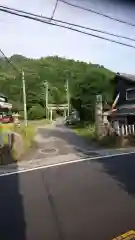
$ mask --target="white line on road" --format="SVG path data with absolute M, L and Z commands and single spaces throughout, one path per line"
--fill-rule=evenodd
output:
M 15 171 L 4 173 L 0 174 L 0 178 L 1 177 L 12 175 L 23 173 L 25 173 L 38 170 L 50 168 L 55 167 L 57 167 L 70 164 L 82 162 L 92 160 L 94 160 L 106 158 L 110 158 L 120 156 L 135 154 L 135 152 L 129 152 L 125 153 L 120 153 L 107 155 L 103 156 L 99 156 L 90 158 L 91 157 L 85 158 L 74 160 L 58 163 L 54 163 L 54 164 L 47 165 L 36 167 L 31 168 L 27 169 L 19 170 L 19 169 Z

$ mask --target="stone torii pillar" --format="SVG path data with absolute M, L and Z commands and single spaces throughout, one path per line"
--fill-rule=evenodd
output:
M 0 124 L 0 147 L 1 149 L 4 145 L 3 136 L 3 127 L 1 121 Z
M 102 99 L 102 95 L 97 95 L 96 97 L 95 112 L 95 119 L 96 135 L 99 140 L 100 139 L 103 137 L 103 110 Z
M 52 122 L 52 114 L 53 116 L 52 112 L 53 114 L 53 109 L 51 107 L 50 112 L 50 119 Z
M 64 118 L 66 119 L 67 114 L 67 110 L 65 108 L 64 110 Z

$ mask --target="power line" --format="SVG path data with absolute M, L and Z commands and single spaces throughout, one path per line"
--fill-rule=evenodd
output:
M 1 48 L 0 51 L 0 52 L 8 63 L 12 66 L 14 70 L 18 72 L 20 75 L 20 72 L 18 68 L 8 59 L 2 50 Z
M 53 20 L 55 13 L 58 5 L 58 1 L 60 0 L 56 0 L 56 1 L 53 12 L 52 11 L 52 15 L 49 21 Z
M 23 94 L 24 108 L 24 115 L 25 127 L 27 127 L 27 112 L 26 97 L 25 82 L 24 75 L 24 71 L 22 71 L 22 80 L 23 90 Z M 18 69 L 6 56 L 2 50 L 1 48 L 0 51 L 0 52 L 6 60 L 13 68 L 16 72 L 17 70 L 17 73 L 21 74 L 21 73 Z M 20 100 L 21 98 L 21 87 L 20 89 Z
M 14 15 L 25 18 L 40 22 L 45 23 L 49 25 L 56 26 L 66 29 L 70 30 L 83 34 L 94 37 L 99 39 L 106 40 L 106 41 L 116 43 L 120 45 L 126 46 L 132 48 L 134 48 L 135 50 L 135 46 L 133 45 L 132 45 L 125 43 L 121 42 L 111 39 L 104 37 L 94 34 L 83 31 L 78 29 L 72 28 L 73 27 L 63 25 L 50 22 L 46 21 L 42 19 L 41 18 L 40 14 L 38 19 L 38 17 L 34 17 L 31 15 L 26 15 L 16 11 L 17 12 L 14 12 L 8 9 L 4 9 L 0 8 L 0 11 L 12 14 L 13 15 Z
M 132 38 L 125 36 L 117 34 L 112 33 L 105 31 L 101 30 L 88 27 L 76 24 L 74 24 L 69 22 L 56 19 L 53 18 L 54 22 L 62 23 L 72 26 L 81 28 L 87 30 L 94 31 L 100 33 L 105 34 L 116 37 L 126 39 L 126 40 L 135 41 L 135 39 L 133 38 Z M 32 16 L 36 17 L 40 18 L 39 17 L 48 21 L 49 23 L 52 19 L 41 15 L 41 16 L 37 14 L 35 14 L 28 12 L 12 8 L 6 7 L 7 6 L 2 6 L 2 8 L 11 10 L 22 13 Z M 1 5 L 0 7 L 1 9 Z
M 9 60 L 7 56 L 6 56 L 2 50 L 1 48 L 0 51 L 1 55 L 2 54 L 4 58 L 12 67 L 15 71 L 15 72 L 19 73 L 19 76 L 21 74 L 21 70 L 18 69 L 11 61 L 12 60 Z M 20 87 L 20 94 L 19 92 L 20 98 L 20 103 L 21 101 L 21 94 L 22 90 Z
M 134 26 L 135 28 L 135 23 L 127 22 L 127 21 L 115 18 L 108 15 L 92 9 L 83 7 L 72 3 L 70 3 L 64 0 L 58 0 L 61 2 L 68 5 L 79 9 L 93 13 L 107 18 L 121 23 L 131 26 Z

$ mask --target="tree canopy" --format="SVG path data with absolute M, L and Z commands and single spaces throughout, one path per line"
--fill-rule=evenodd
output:
M 33 109 L 37 109 L 33 106 L 40 105 L 42 110 L 45 106 L 45 90 L 44 81 L 48 81 L 49 91 L 49 103 L 53 103 L 60 104 L 66 103 L 66 90 L 65 86 L 67 78 L 69 82 L 69 88 L 71 100 L 72 107 L 78 110 L 82 119 L 89 118 L 90 120 L 93 119 L 93 114 L 96 94 L 102 94 L 104 101 L 110 102 L 112 97 L 112 91 L 111 80 L 114 75 L 114 73 L 100 65 L 71 60 L 63 58 L 56 56 L 37 59 L 29 59 L 23 56 L 19 55 L 14 55 L 9 59 L 16 68 L 16 69 L 4 58 L 0 58 L 0 92 L 6 95 L 12 103 L 15 109 L 22 111 L 23 109 L 22 81 L 20 72 L 23 68 L 25 74 L 26 88 L 27 104 L 28 112 L 31 108 Z M 17 69 L 20 71 L 15 70 Z

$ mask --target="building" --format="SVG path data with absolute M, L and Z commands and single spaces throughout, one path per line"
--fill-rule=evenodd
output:
M 135 77 L 134 75 L 124 74 L 117 73 L 112 81 L 112 86 L 113 84 L 114 90 L 113 103 L 111 109 L 108 113 L 107 117 L 109 121 L 109 123 L 112 129 L 119 135 L 125 135 L 123 136 L 131 135 L 135 135 Z
M 2 115 L 8 113 L 10 110 L 11 112 L 12 106 L 13 105 L 8 102 L 8 98 L 4 95 L 1 93 L 0 94 L 0 114 Z
M 112 82 L 114 89 L 114 94 L 112 108 L 109 115 L 111 121 L 116 120 L 121 124 L 135 124 L 135 77 L 134 75 L 122 74 L 117 73 L 115 77 Z

